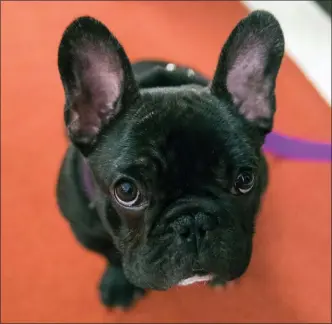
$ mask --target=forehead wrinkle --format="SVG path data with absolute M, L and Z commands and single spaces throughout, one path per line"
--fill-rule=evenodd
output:
M 163 145 L 163 142 L 167 133 L 171 134 L 175 131 L 182 131 L 187 132 L 187 128 L 185 124 L 190 123 L 193 118 L 197 121 L 193 123 L 194 127 L 189 128 L 187 140 L 198 131 L 206 132 L 209 143 L 209 136 L 216 144 L 224 147 L 216 147 L 216 149 L 223 160 L 228 160 L 235 165 L 241 167 L 255 167 L 257 162 L 258 158 L 254 153 L 251 145 L 246 136 L 243 136 L 239 129 L 242 123 L 234 115 L 230 106 L 226 102 L 222 102 L 218 99 L 212 96 L 206 91 L 198 90 L 185 92 L 172 89 L 162 91 L 157 89 L 152 92 L 145 92 L 143 96 L 145 100 L 140 109 L 136 112 L 137 122 L 131 126 L 127 134 L 135 140 L 142 141 L 153 149 L 149 154 L 154 151 L 153 155 L 160 161 L 160 149 L 159 144 Z M 197 156 L 192 158 L 201 159 L 204 164 L 204 156 Z M 145 133 L 151 128 L 152 133 L 148 135 Z M 179 137 L 180 145 L 183 139 Z M 165 136 L 158 136 L 163 132 Z M 161 122 L 165 123 L 166 127 Z M 142 137 L 143 134 L 147 136 Z M 160 141 L 158 144 L 158 137 Z

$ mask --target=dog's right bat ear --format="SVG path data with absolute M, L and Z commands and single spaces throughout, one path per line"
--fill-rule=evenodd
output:
M 59 47 L 58 58 L 58 66 L 66 97 L 65 114 L 65 121 L 69 136 L 72 142 L 87 156 L 96 142 L 99 135 L 106 127 L 110 126 L 115 118 L 138 98 L 139 94 L 137 85 L 135 81 L 130 62 L 124 50 L 118 41 L 102 23 L 90 17 L 80 17 L 70 24 L 64 33 Z

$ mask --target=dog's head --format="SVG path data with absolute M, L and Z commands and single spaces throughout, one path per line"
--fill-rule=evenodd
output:
M 275 83 L 284 52 L 284 40 L 280 26 L 272 15 L 263 11 L 256 11 L 240 22 L 233 31 L 222 49 L 212 82 L 206 87 L 194 85 L 162 88 L 140 89 L 135 79 L 131 64 L 123 48 L 110 31 L 97 20 L 87 17 L 78 18 L 65 31 L 59 49 L 59 69 L 66 95 L 65 120 L 70 139 L 86 159 L 93 173 L 98 192 L 98 207 L 102 220 L 122 255 L 124 272 L 130 281 L 143 288 L 166 289 L 193 275 L 212 274 L 226 281 L 239 277 L 246 270 L 251 256 L 254 221 L 267 180 L 267 170 L 261 150 L 265 135 L 271 131 L 275 109 Z

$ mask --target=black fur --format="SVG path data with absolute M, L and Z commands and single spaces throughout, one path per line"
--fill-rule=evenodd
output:
M 284 52 L 283 34 L 278 23 L 272 15 L 263 11 L 256 11 L 240 22 L 233 32 L 223 48 L 213 80 L 210 84 L 201 76 L 181 67 L 170 73 L 161 62 L 143 62 L 131 65 L 121 45 L 105 26 L 92 18 L 82 17 L 74 21 L 65 31 L 59 49 L 59 70 L 66 94 L 65 121 L 71 143 L 61 168 L 57 188 L 58 203 L 63 214 L 68 220 L 79 242 L 87 248 L 104 255 L 111 265 L 106 270 L 100 285 L 102 301 L 109 306 L 130 306 L 137 296 L 143 295 L 143 289 L 167 289 L 188 277 L 198 274 L 212 273 L 216 282 L 226 282 L 242 275 L 250 262 L 255 219 L 267 181 L 267 166 L 261 150 L 265 135 L 272 129 L 275 107 L 275 82 Z M 121 177 L 133 180 L 142 194 L 142 202 L 139 206 L 125 207 L 115 199 L 114 186 Z M 234 189 L 237 177 L 243 171 L 254 175 L 255 183 L 251 191 L 242 195 Z M 94 196 L 91 202 L 86 195 L 82 178 L 82 162 L 87 164 L 93 174 Z

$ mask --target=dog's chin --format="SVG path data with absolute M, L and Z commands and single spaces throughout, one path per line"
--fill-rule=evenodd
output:
M 190 277 L 180 281 L 177 285 L 180 286 L 186 286 L 191 285 L 196 283 L 207 282 L 211 281 L 213 279 L 213 275 L 210 274 L 202 276 L 198 275 L 197 275 Z

